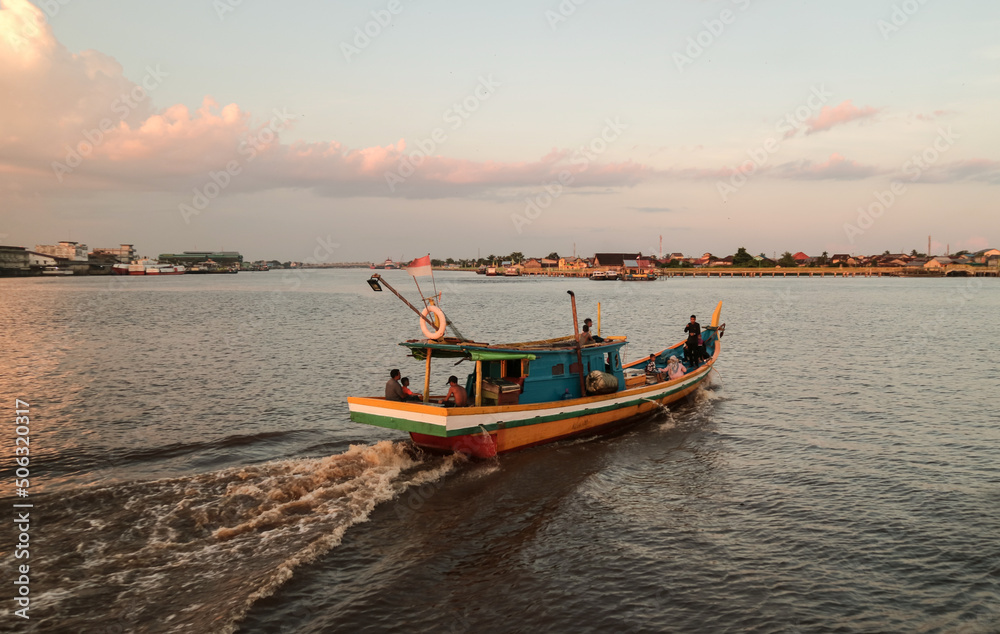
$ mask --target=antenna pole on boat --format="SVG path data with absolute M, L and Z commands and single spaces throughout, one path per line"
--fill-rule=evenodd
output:
M 578 372 L 581 390 L 581 398 L 586 396 L 585 382 L 583 374 L 582 355 L 579 333 L 578 319 L 574 292 L 570 290 L 566 292 L 570 295 L 572 309 L 577 358 Z
M 438 325 L 432 318 L 432 313 L 428 313 L 425 317 L 420 310 L 407 300 L 386 281 L 383 277 L 376 273 L 367 281 L 374 291 L 378 287 L 385 286 L 432 328 L 436 329 Z M 469 341 L 458 330 L 451 320 L 445 314 L 445 321 L 455 334 L 460 341 Z M 421 292 L 421 296 L 426 306 L 427 302 Z
M 376 286 L 384 285 L 387 288 L 422 319 L 428 323 L 433 328 L 437 328 L 437 325 L 431 317 L 431 312 L 427 316 L 421 314 L 421 311 L 408 301 L 383 278 L 378 274 L 373 274 L 369 280 L 369 284 L 374 290 Z

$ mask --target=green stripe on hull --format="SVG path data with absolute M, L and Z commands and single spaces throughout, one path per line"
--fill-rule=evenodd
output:
M 445 429 L 443 426 L 409 420 L 401 418 L 383 416 L 379 415 L 359 412 L 350 412 L 350 419 L 355 422 L 405 431 L 421 433 L 436 436 L 446 436 L 441 432 Z
M 480 433 L 482 427 L 489 431 L 495 431 L 502 426 L 506 429 L 580 417 L 638 405 L 643 402 L 657 401 L 700 384 L 709 374 L 705 373 L 698 381 L 682 386 L 677 386 L 670 390 L 624 402 L 582 410 L 558 413 L 508 421 L 501 421 L 484 425 L 447 430 L 443 426 L 414 421 L 402 418 L 357 412 L 350 412 L 351 420 L 361 423 L 435 436 L 444 437 L 460 436 Z M 516 416 L 521 412 L 510 412 Z

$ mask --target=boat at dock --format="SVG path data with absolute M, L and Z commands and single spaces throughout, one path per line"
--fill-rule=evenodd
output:
M 623 277 L 623 281 L 656 281 L 657 277 L 655 274 L 650 272 L 651 273 L 628 273 Z
M 608 271 L 600 270 L 592 272 L 589 276 L 590 279 L 594 281 L 615 281 L 619 279 L 619 274 L 617 271 L 607 270 Z
M 422 312 L 388 287 L 422 317 L 421 327 L 428 339 L 400 342 L 411 356 L 425 363 L 424 389 L 421 401 L 394 401 L 381 397 L 348 397 L 350 416 L 354 422 L 407 431 L 416 445 L 427 450 L 464 453 L 481 458 L 582 435 L 592 435 L 614 429 L 647 416 L 664 406 L 687 397 L 706 381 L 720 354 L 725 325 L 719 323 L 722 303 L 717 304 L 709 326 L 702 332 L 706 362 L 691 365 L 684 356 L 684 340 L 654 353 L 658 370 L 664 368 L 672 355 L 686 364 L 687 374 L 671 380 L 660 380 L 660 374 L 645 374 L 648 355 L 629 364 L 622 361 L 622 349 L 628 341 L 625 336 L 609 336 L 599 343 L 579 345 L 575 334 L 539 341 L 495 344 L 466 340 L 454 329 L 456 337 L 444 338 L 445 326 L 452 326 L 434 300 L 426 301 Z M 440 398 L 431 395 L 433 360 L 444 362 L 448 373 L 455 372 L 454 366 L 467 360 L 472 366 L 459 384 L 465 387 L 470 402 L 464 407 L 446 407 L 433 401 Z M 367 281 L 377 291 L 386 283 L 377 274 Z M 577 328 L 575 297 L 569 290 L 572 299 L 574 332 Z M 443 384 L 443 376 L 432 383 Z

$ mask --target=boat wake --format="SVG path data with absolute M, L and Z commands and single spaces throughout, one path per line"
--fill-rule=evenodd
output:
M 349 527 L 366 520 L 376 506 L 410 489 L 440 480 L 466 460 L 462 455 L 430 457 L 413 450 L 409 443 L 384 441 L 368 446 L 355 444 L 346 452 L 324 458 L 287 460 L 223 470 L 184 478 L 113 485 L 66 494 L 38 496 L 33 502 L 46 510 L 46 523 L 37 548 L 45 557 L 31 564 L 33 587 L 48 589 L 32 600 L 32 625 L 42 630 L 77 631 L 121 631 L 168 632 L 179 631 L 232 632 L 254 602 L 269 595 L 292 576 L 296 567 L 309 563 L 338 545 Z M 44 533 L 64 536 L 58 542 L 44 540 Z
M 715 403 L 726 399 L 714 386 L 702 384 L 690 396 L 690 402 L 679 406 L 676 412 L 661 404 L 660 416 L 666 418 L 659 426 L 660 431 L 672 431 L 690 423 L 692 415 L 701 418 L 709 416 Z
M 694 392 L 693 397 L 693 403 L 698 404 L 713 403 L 719 401 L 725 400 L 725 395 L 715 386 L 709 385 L 707 386 L 703 386 Z

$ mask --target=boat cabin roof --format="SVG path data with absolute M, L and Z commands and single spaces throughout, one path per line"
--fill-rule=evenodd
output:
M 536 341 L 500 344 L 489 344 L 448 338 L 438 342 L 423 340 L 411 340 L 398 344 L 410 349 L 415 358 L 422 359 L 426 358 L 426 351 L 431 350 L 434 358 L 465 358 L 473 360 L 525 359 L 552 353 L 565 353 L 575 350 L 576 341 L 572 335 L 558 338 Z M 589 344 L 583 347 L 583 351 L 598 350 L 604 352 L 618 349 L 627 343 L 626 336 L 607 337 L 604 342 Z

